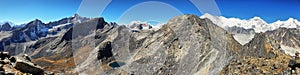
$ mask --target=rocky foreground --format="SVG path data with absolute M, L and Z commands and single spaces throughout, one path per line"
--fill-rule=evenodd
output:
M 47 72 L 41 67 L 31 62 L 31 58 L 29 56 L 25 55 L 22 57 L 14 56 L 10 56 L 8 52 L 1 52 L 0 55 L 1 58 L 0 63 L 0 74 L 3 75 L 21 75 L 25 74 L 30 75 L 28 74 L 38 75 L 47 74 L 51 74 L 51 72 Z
M 192 15 L 184 15 L 175 17 L 169 20 L 166 24 L 159 28 L 152 27 L 142 24 L 136 24 L 132 26 L 119 25 L 105 22 L 103 18 L 90 18 L 80 22 L 76 20 L 81 18 L 76 15 L 78 17 L 70 17 L 51 24 L 45 24 L 45 27 L 53 25 L 57 23 L 66 23 L 72 26 L 56 32 L 58 33 L 49 37 L 50 34 L 44 31 L 38 37 L 30 38 L 32 36 L 25 33 L 30 33 L 30 29 L 36 29 L 35 24 L 41 25 L 40 21 L 30 23 L 30 25 L 25 27 L 11 32 L 20 32 L 24 31 L 25 38 L 18 42 L 13 36 L 9 36 L 1 41 L 5 44 L 2 48 L 14 55 L 19 56 L 23 54 L 27 54 L 32 58 L 32 62 L 42 67 L 40 68 L 32 66 L 31 67 L 36 68 L 35 72 L 23 71 L 19 68 L 13 67 L 11 69 L 21 73 L 44 73 L 50 71 L 56 74 L 83 74 L 94 75 L 98 74 L 103 75 L 114 74 L 128 75 L 132 74 L 137 75 L 166 75 L 170 74 L 181 75 L 211 75 L 222 74 L 226 75 L 237 74 L 295 74 L 300 73 L 298 66 L 298 55 L 294 56 L 294 57 L 286 53 L 286 51 L 282 49 L 281 44 L 285 44 L 289 46 L 295 46 L 283 41 L 291 39 L 297 42 L 296 35 L 292 33 L 290 33 L 279 35 L 269 35 L 275 33 L 279 33 L 279 30 L 272 32 L 272 31 L 264 33 L 254 33 L 253 39 L 241 45 L 234 37 L 234 28 L 229 31 L 224 29 L 216 25 L 207 18 L 200 19 L 198 16 Z M 278 37 L 283 35 L 287 36 L 284 40 Z M 57 26 L 62 26 L 66 24 L 56 25 Z M 12 66 L 9 63 L 4 65 Z

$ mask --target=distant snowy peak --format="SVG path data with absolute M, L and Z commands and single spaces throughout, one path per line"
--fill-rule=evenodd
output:
M 127 27 L 132 29 L 133 30 L 140 30 L 151 29 L 152 27 L 152 25 L 150 23 L 138 21 L 132 21 L 131 23 L 126 25 Z
M 254 29 L 257 33 L 261 32 L 265 32 L 270 30 L 274 30 L 280 28 L 280 27 L 291 28 L 299 28 L 300 26 L 300 22 L 298 20 L 291 18 L 287 19 L 289 20 L 284 21 L 280 21 L 280 20 L 269 24 L 259 17 L 256 16 L 248 20 L 236 18 L 228 18 L 221 16 L 214 16 L 210 14 L 207 14 L 207 13 L 203 15 L 199 18 L 207 18 L 211 20 L 212 22 L 225 29 L 229 27 L 234 27 L 232 26 L 241 27 L 247 29 Z
M 69 19 L 68 23 L 80 23 L 93 19 L 91 18 L 83 17 L 78 14 L 74 14 L 74 15 L 66 19 Z
M 82 19 L 86 19 L 85 18 L 78 15 L 79 14 L 75 14 L 71 17 L 73 22 L 77 22 L 80 23 L 84 20 Z
M 297 19 L 289 18 L 289 19 L 285 21 L 281 21 L 279 20 L 273 23 L 270 24 L 273 25 L 276 27 L 276 26 L 279 27 L 293 28 L 299 28 L 300 23 L 299 22 Z

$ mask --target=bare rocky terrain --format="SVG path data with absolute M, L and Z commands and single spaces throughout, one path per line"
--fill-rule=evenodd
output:
M 118 74 L 125 75 L 174 75 L 214 75 L 219 74 L 223 75 L 242 74 L 296 74 L 298 69 L 293 68 L 298 66 L 294 55 L 297 51 L 286 50 L 283 46 L 299 48 L 299 29 L 280 28 L 273 31 L 268 31 L 264 33 L 255 33 L 252 29 L 234 28 L 224 29 L 216 25 L 207 18 L 200 18 L 195 15 L 185 15 L 177 16 L 169 20 L 166 24 L 159 28 L 152 27 L 146 24 L 122 25 L 118 25 L 114 23 L 105 22 L 104 18 L 85 18 L 75 14 L 74 16 L 46 24 L 38 20 L 33 21 L 24 26 L 0 32 L 0 49 L 7 52 L 13 56 L 21 56 L 25 54 L 32 58 L 32 62 L 41 67 L 45 72 L 52 72 L 55 74 L 83 74 L 94 75 L 98 74 L 103 75 L 114 75 Z M 237 34 L 242 34 L 246 36 L 251 35 L 252 37 L 241 43 L 238 39 L 242 39 L 246 37 L 236 37 Z

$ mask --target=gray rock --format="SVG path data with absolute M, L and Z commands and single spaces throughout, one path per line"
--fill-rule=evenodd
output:
M 32 63 L 27 62 L 19 60 L 18 59 L 15 63 L 14 68 L 21 71 L 21 72 L 28 73 L 36 75 L 40 74 L 44 74 L 44 70 L 41 68 L 37 66 Z

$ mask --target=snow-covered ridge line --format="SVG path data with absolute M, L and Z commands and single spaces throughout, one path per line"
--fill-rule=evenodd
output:
M 225 29 L 225 28 L 230 27 L 236 26 L 238 27 L 242 27 L 246 29 L 254 29 L 256 33 L 263 32 L 277 29 L 281 27 L 290 28 L 300 28 L 300 23 L 297 19 L 291 18 L 289 18 L 289 19 L 285 21 L 281 21 L 279 20 L 275 22 L 271 23 L 267 23 L 262 19 L 261 18 L 256 16 L 252 18 L 247 20 L 243 19 L 235 18 L 228 18 L 221 16 L 214 16 L 210 14 L 207 14 L 207 13 L 203 15 L 199 18 L 207 18 L 211 20 L 212 22 Z

